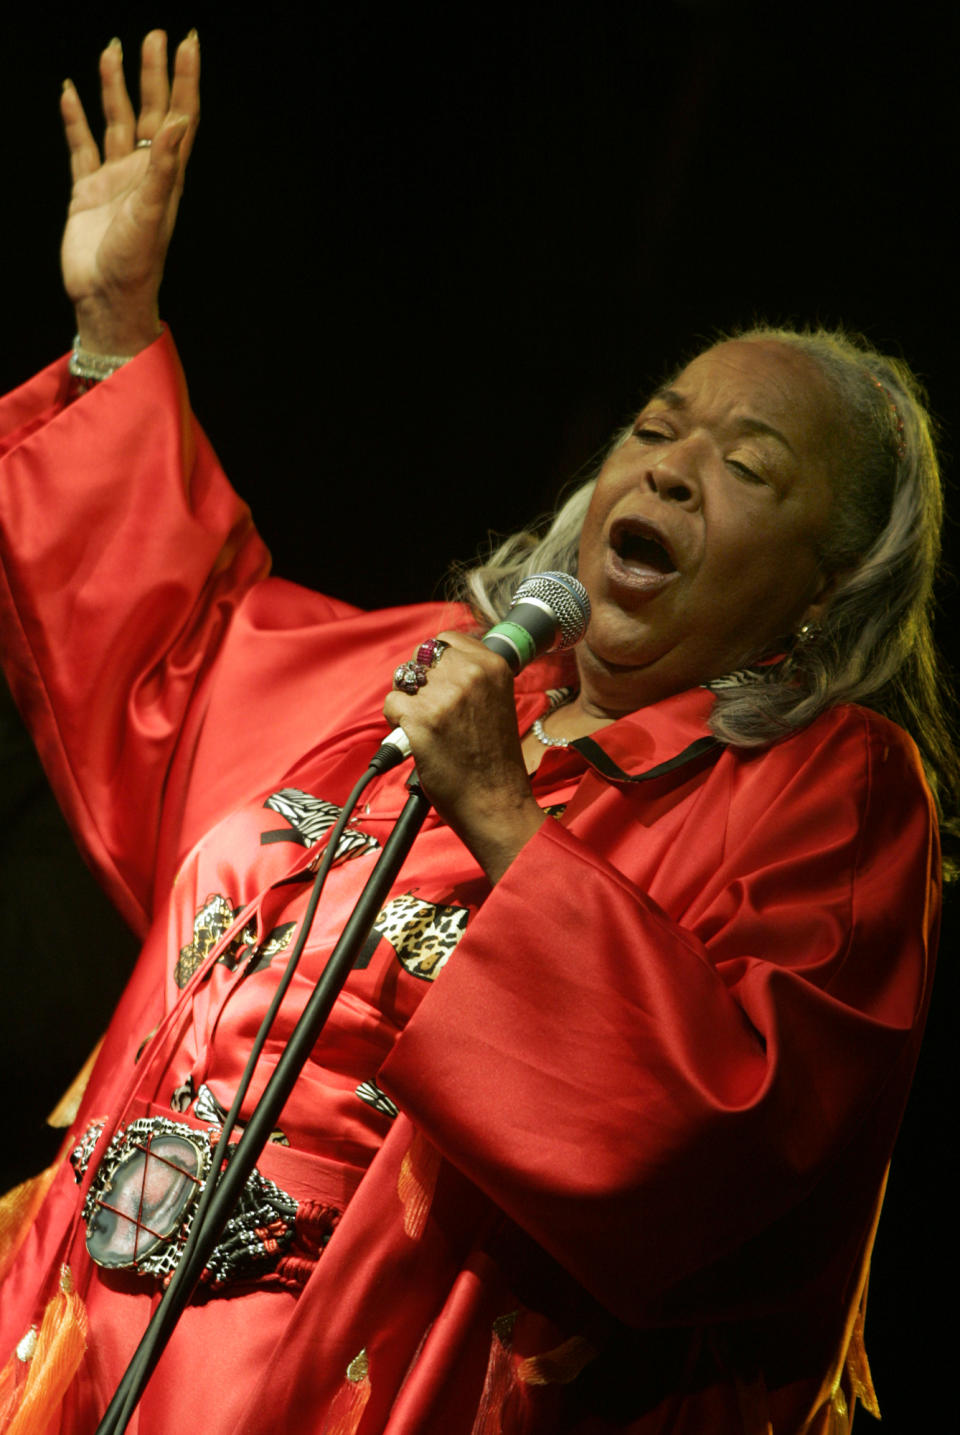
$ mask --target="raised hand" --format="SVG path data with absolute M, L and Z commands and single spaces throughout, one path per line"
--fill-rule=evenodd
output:
M 61 250 L 64 285 L 76 311 L 78 333 L 83 348 L 98 354 L 133 355 L 148 345 L 159 333 L 158 295 L 166 253 L 175 223 L 186 165 L 199 119 L 199 42 L 194 31 L 177 47 L 172 84 L 168 78 L 166 34 L 159 30 L 149 32 L 142 45 L 139 118 L 135 115 L 124 80 L 120 42 L 112 41 L 100 59 L 101 92 L 106 125 L 102 160 L 75 87 L 69 79 L 64 85 L 60 106 L 70 155 L 73 188 Z

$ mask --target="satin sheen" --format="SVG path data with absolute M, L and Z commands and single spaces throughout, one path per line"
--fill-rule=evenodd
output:
M 533 787 L 541 806 L 566 805 L 526 846 L 493 893 L 460 841 L 432 814 L 393 890 L 470 910 L 465 935 L 434 983 L 410 975 L 385 939 L 350 982 L 280 1122 L 293 1147 L 326 1159 L 355 1195 L 301 1296 L 258 1286 L 188 1309 L 130 1430 L 321 1434 L 349 1362 L 365 1348 L 371 1389 L 361 1433 L 472 1435 L 499 1317 L 511 1316 L 511 1390 L 500 1416 L 508 1435 L 650 1435 L 659 1431 L 747 1435 L 760 1399 L 778 1434 L 827 1428 L 812 1406 L 840 1337 L 883 1173 L 906 1100 L 929 995 L 940 892 L 935 826 L 915 747 L 899 729 L 868 711 L 843 707 L 764 753 L 722 753 L 634 782 L 705 735 L 713 694 L 695 689 L 621 720 L 595 737 L 625 777 L 602 777 L 574 747 L 546 752 Z M 442 627 L 472 627 L 464 611 L 435 603 L 371 614 L 267 576 L 268 554 L 191 414 L 171 339 L 166 335 L 96 390 L 68 405 L 63 360 L 0 403 L 3 648 L 9 679 L 82 850 L 145 944 L 87 1091 L 75 1131 L 135 1100 L 165 1102 L 188 1075 L 229 1101 L 283 957 L 251 975 L 216 962 L 181 990 L 174 969 L 204 900 L 220 892 L 264 934 L 301 914 L 307 851 L 294 840 L 260 840 L 284 822 L 263 800 L 286 786 L 341 803 L 388 728 L 379 711 L 395 666 Z M 90 1311 L 91 1349 L 63 1414 L 63 1432 L 92 1432 L 156 1299 L 136 1276 L 99 1274 L 86 1259 L 70 1168 L 56 1182 L 1 1293 L 2 1361 L 42 1308 L 65 1258 Z M 374 858 L 369 854 L 340 863 L 251 1096 L 257 1097 Z M 416 1125 L 444 1158 L 423 1235 L 406 1235 L 397 1180 Z M 537 1384 L 520 1378 L 521 1360 L 556 1350 L 576 1335 L 597 1352 L 575 1379 Z M 379 780 L 353 825 L 383 842 L 405 798 L 402 769 Z M 540 660 L 516 683 L 520 730 L 546 709 L 545 690 L 570 677 L 562 660 Z M 402 1109 L 393 1123 L 356 1098 L 356 1085 L 374 1078 Z

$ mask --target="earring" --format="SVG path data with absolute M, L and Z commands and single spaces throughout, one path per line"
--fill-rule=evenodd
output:
M 822 632 L 821 626 L 815 622 L 804 622 L 795 634 L 795 641 L 801 645 L 809 645 L 813 643 L 818 639 Z

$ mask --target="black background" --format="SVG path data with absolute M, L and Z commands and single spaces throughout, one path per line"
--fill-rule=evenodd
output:
M 277 572 L 369 606 L 435 595 L 450 559 L 470 557 L 490 529 L 506 533 L 550 506 L 557 488 L 587 464 L 650 383 L 720 330 L 757 319 L 844 323 L 907 358 L 925 380 L 942 430 L 951 509 L 957 422 L 955 327 L 957 18 L 954 5 L 913 5 L 888 18 L 878 5 L 628 4 L 294 7 L 280 2 L 237 17 L 232 7 L 87 4 L 8 20 L 0 121 L 5 139 L 2 231 L 5 319 L 0 378 L 7 389 L 69 347 L 72 317 L 57 280 L 57 252 L 68 183 L 56 98 L 68 73 L 96 114 L 96 52 L 119 33 L 131 63 L 144 30 L 161 23 L 177 38 L 197 24 L 203 46 L 203 116 L 161 300 L 188 371 L 195 408 L 272 548 Z M 20 1179 L 53 1152 L 40 1121 L 90 1047 L 118 990 L 133 944 L 78 865 L 8 707 L 0 727 L 0 913 L 5 1011 L 2 1077 L 9 1124 L 1 1174 Z M 868 1337 L 887 1435 L 934 1427 L 947 1410 L 947 1332 L 938 1313 L 953 1243 L 948 1185 L 954 1087 L 949 1059 L 956 985 L 950 917 L 924 1058 L 899 1146 L 875 1259 Z M 941 642 L 957 658 L 955 583 L 942 585 Z M 955 517 L 947 528 L 947 558 L 957 558 Z

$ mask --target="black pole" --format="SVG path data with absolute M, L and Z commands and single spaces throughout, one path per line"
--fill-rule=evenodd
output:
M 202 1227 L 191 1231 L 189 1243 L 99 1426 L 95 1435 L 121 1435 L 168 1341 L 181 1312 L 192 1293 L 241 1192 L 286 1103 L 383 904 L 385 898 L 423 822 L 430 805 L 413 775 L 408 785 L 412 791 L 361 894 L 229 1162 L 221 1174 Z

